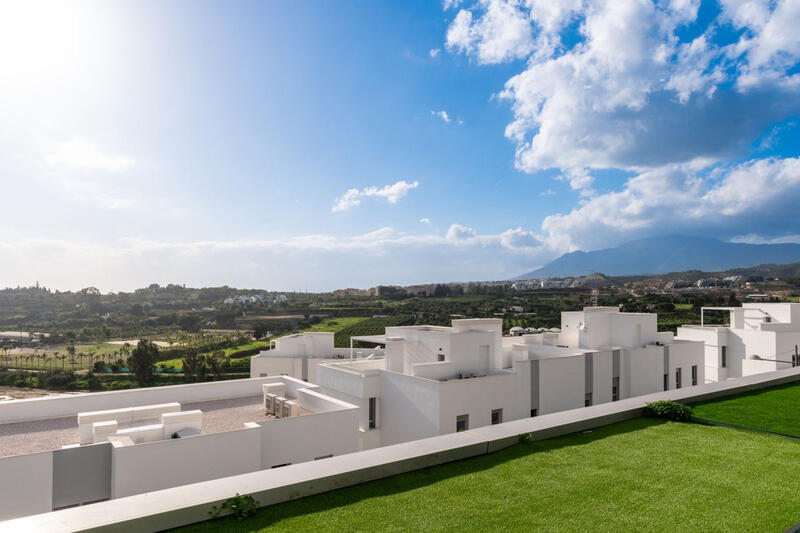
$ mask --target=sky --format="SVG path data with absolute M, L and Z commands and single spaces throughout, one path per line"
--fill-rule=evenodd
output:
M 307 1 L 156 1 L 148 0 L 25 2 L 0 0 L 0 287 L 39 284 L 62 290 L 95 286 L 106 292 L 132 289 L 153 283 L 311 291 L 390 284 L 505 279 L 534 269 L 566 252 L 611 247 L 634 239 L 669 233 L 711 236 L 735 242 L 800 242 L 800 80 L 800 0 L 651 1 L 647 0 Z

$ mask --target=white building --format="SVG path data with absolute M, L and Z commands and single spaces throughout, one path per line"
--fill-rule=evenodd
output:
M 284 375 L 258 379 L 236 380 L 9 401 L 0 403 L 0 480 L 0 520 L 126 496 L 359 451 L 358 407 L 320 393 L 319 387 Z M 271 393 L 279 400 L 266 405 Z
M 334 348 L 334 332 L 306 332 L 286 336 L 276 339 L 270 343 L 270 349 L 261 351 L 258 355 L 251 357 L 250 364 L 250 377 L 263 377 L 281 375 L 286 375 L 314 383 L 317 383 L 317 366 L 323 362 L 328 362 L 332 359 L 349 359 L 352 351 L 348 348 Z M 382 356 L 384 352 L 380 347 L 366 350 L 358 350 L 351 354 L 358 358 Z
M 678 328 L 676 338 L 704 342 L 705 348 L 706 378 L 710 381 L 721 381 L 726 379 L 788 368 L 800 363 L 796 355 L 800 344 L 800 303 L 746 303 L 741 307 L 706 307 L 701 309 L 701 325 L 688 325 Z M 705 323 L 705 311 L 722 311 L 728 313 L 729 323 L 722 325 L 710 325 Z
M 586 406 L 649 393 L 704 383 L 703 348 L 702 343 L 674 340 L 671 333 L 657 333 L 655 314 L 622 313 L 616 308 L 587 308 L 582 312 L 562 313 L 562 332 L 502 337 L 502 319 L 475 319 L 453 320 L 451 327 L 427 326 L 388 327 L 385 335 L 353 338 L 385 345 L 385 358 L 321 364 L 317 370 L 317 382 L 325 393 L 361 407 L 360 426 L 362 448 L 371 448 L 533 416 Z

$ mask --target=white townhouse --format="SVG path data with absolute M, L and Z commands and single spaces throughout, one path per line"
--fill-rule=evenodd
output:
M 797 355 L 800 344 L 800 303 L 746 303 L 741 307 L 704 307 L 701 311 L 701 325 L 686 325 L 678 328 L 676 338 L 703 342 L 705 346 L 706 378 L 710 381 L 718 381 L 797 366 L 800 362 Z M 705 311 L 723 311 L 728 313 L 729 323 L 722 325 L 705 324 Z
M 360 407 L 359 429 L 362 449 L 371 448 L 554 412 L 597 404 L 649 393 L 704 383 L 703 344 L 696 342 L 674 340 L 672 333 L 657 333 L 655 314 L 621 313 L 618 308 L 594 307 L 578 312 L 562 313 L 562 332 L 502 337 L 502 319 L 453 319 L 451 327 L 431 326 L 388 327 L 384 335 L 357 337 L 353 339 L 385 345 L 385 357 L 319 364 L 317 370 L 317 382 L 324 393 Z
M 286 336 L 271 341 L 269 350 L 263 350 L 257 355 L 250 358 L 250 374 L 252 378 L 282 375 L 286 375 L 309 382 L 316 383 L 317 367 L 320 363 L 332 360 L 350 358 L 352 351 L 348 348 L 334 348 L 334 332 L 306 332 Z M 383 355 L 383 348 L 374 348 L 367 350 L 357 350 L 352 355 L 359 358 L 364 357 L 375 357 Z

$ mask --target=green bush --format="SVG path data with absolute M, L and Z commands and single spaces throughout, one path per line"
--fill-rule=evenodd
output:
M 258 502 L 250 495 L 241 495 L 237 492 L 236 495 L 228 499 L 220 506 L 214 505 L 209 513 L 212 518 L 217 518 L 226 509 L 230 509 L 232 513 L 238 520 L 242 520 L 246 518 L 258 508 Z
M 686 421 L 691 419 L 692 415 L 692 407 L 672 401 L 659 401 L 647 403 L 644 410 L 643 415 L 652 418 L 658 418 L 676 421 Z

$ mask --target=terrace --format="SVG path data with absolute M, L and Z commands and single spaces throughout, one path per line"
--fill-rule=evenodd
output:
M 0 457 L 54 450 L 65 446 L 79 444 L 77 416 L 64 417 L 0 424 Z M 181 411 L 203 410 L 202 427 L 202 434 L 212 434 L 241 429 L 245 423 L 267 420 L 274 417 L 265 414 L 262 395 L 253 395 L 245 397 L 185 403 L 181 405 Z M 121 424 L 120 429 L 133 424 Z

